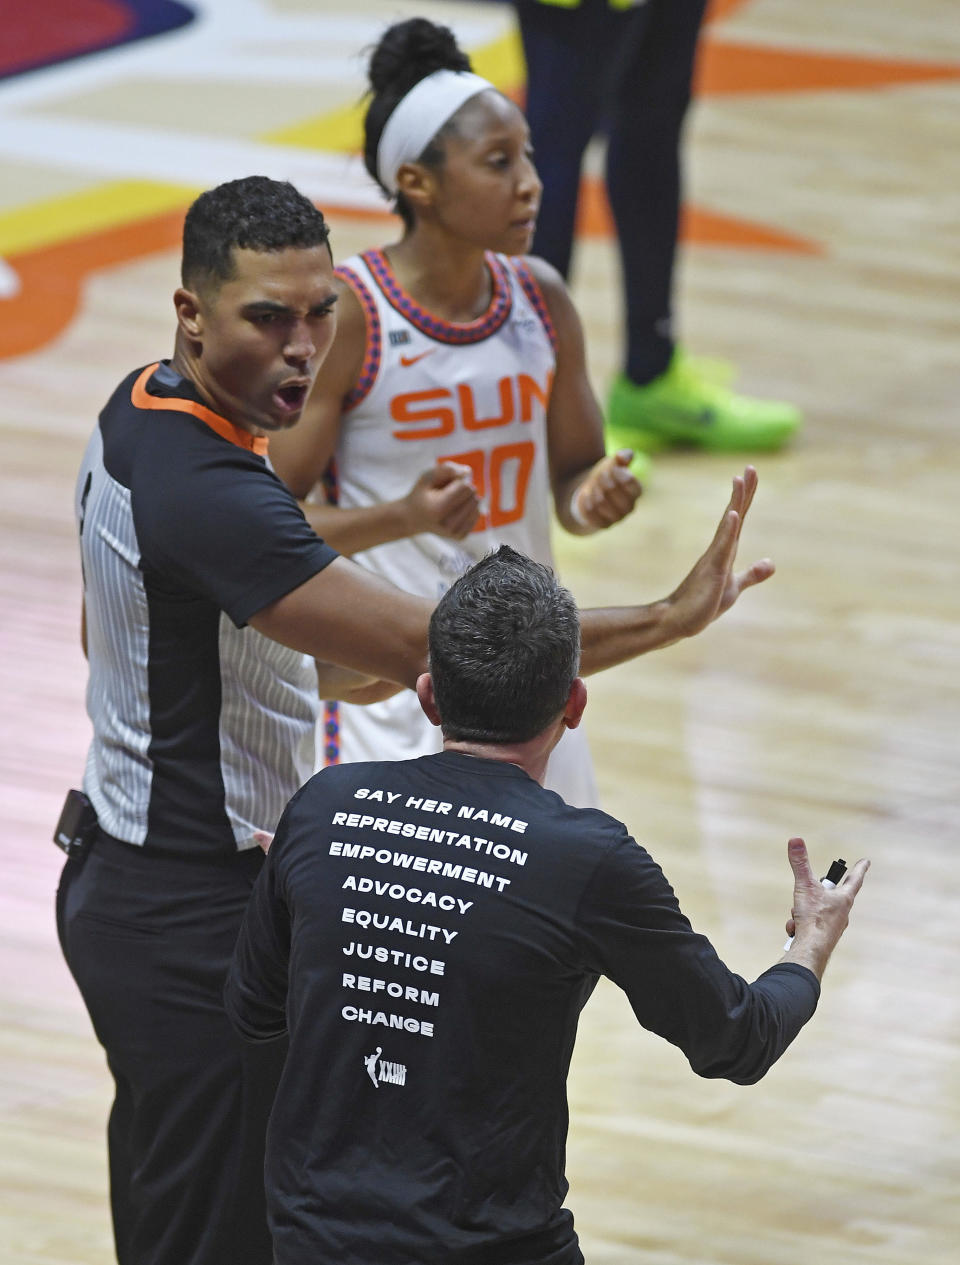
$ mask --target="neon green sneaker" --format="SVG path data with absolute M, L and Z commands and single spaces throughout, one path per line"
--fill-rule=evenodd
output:
M 724 358 L 704 356 L 686 353 L 678 349 L 675 354 L 681 355 L 690 369 L 698 376 L 715 385 L 731 388 L 737 376 L 737 367 L 730 361 Z
M 652 453 L 669 446 L 690 446 L 716 451 L 772 451 L 780 448 L 801 424 L 801 413 L 789 403 L 745 397 L 705 378 L 683 354 L 676 351 L 667 370 L 651 383 L 640 387 L 622 375 L 616 378 L 610 391 L 606 423 L 608 448 L 629 447 Z

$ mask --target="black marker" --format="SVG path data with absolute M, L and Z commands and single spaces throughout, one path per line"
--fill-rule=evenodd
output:
M 825 877 L 821 879 L 821 885 L 825 887 L 836 887 L 846 872 L 847 868 L 845 860 L 841 859 L 836 860 L 831 864 Z
M 832 862 L 825 876 L 820 881 L 822 887 L 829 888 L 835 888 L 846 873 L 847 867 L 845 860 L 840 858 Z M 789 937 L 784 946 L 784 951 L 787 951 L 792 943 L 794 937 Z

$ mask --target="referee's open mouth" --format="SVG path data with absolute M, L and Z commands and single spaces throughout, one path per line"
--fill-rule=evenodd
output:
M 281 413 L 291 417 L 300 413 L 304 406 L 311 385 L 309 381 L 299 380 L 278 387 L 273 396 L 274 401 Z

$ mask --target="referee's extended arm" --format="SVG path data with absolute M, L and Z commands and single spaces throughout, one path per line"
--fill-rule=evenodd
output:
M 427 670 L 426 645 L 432 601 L 405 593 L 343 558 L 336 559 L 312 578 L 251 617 L 249 623 L 261 633 L 292 648 L 357 672 L 414 688 L 418 675 Z M 650 604 L 582 610 L 582 676 L 613 666 L 700 632 L 735 603 L 741 592 L 769 578 L 775 568 L 766 558 L 736 574 L 734 567 L 741 529 L 757 486 L 756 472 L 751 466 L 733 480 L 733 491 L 711 543 L 685 578 L 668 597 Z

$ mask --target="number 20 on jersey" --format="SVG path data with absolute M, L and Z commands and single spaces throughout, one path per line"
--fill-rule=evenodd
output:
M 439 387 L 397 395 L 391 400 L 390 409 L 394 438 L 405 441 L 440 439 L 460 430 L 475 433 L 509 425 L 515 421 L 531 422 L 537 403 L 546 412 L 552 383 L 552 373 L 542 386 L 527 373 L 500 378 L 496 388 L 500 411 L 488 416 L 479 416 L 473 389 L 467 384 L 458 384 L 452 389 Z M 445 454 L 443 459 L 468 466 L 472 470 L 474 484 L 488 508 L 487 514 L 481 516 L 473 530 L 477 532 L 522 520 L 535 450 L 532 440 L 523 440 L 486 449 L 477 448 L 458 454 Z

